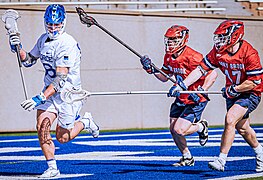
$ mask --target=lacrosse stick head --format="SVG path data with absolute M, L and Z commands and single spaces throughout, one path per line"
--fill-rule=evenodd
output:
M 73 87 L 65 87 L 67 88 L 63 88 L 63 90 L 61 92 L 60 96 L 63 101 L 67 103 L 71 104 L 78 101 L 83 101 L 87 100 L 87 96 L 88 98 L 91 94 L 90 92 L 82 89 L 76 89 Z
M 87 15 L 87 14 L 82 8 L 78 7 L 76 7 L 76 10 L 79 16 L 80 20 L 82 24 L 85 24 L 89 27 L 93 25 L 97 25 L 97 24 L 96 20 L 92 17 Z
M 2 17 L 2 21 L 5 23 L 5 27 L 7 31 L 8 34 L 15 33 L 19 33 L 17 25 L 17 19 L 21 17 L 20 16 L 19 13 L 15 10 L 11 9 L 7 9 L 9 10 L 6 10 Z

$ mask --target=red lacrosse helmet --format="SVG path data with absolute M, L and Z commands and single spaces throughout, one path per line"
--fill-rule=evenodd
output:
M 216 30 L 215 30 L 213 39 L 214 41 L 214 45 L 217 51 L 220 53 L 224 51 L 230 47 L 234 45 L 239 41 L 241 40 L 244 34 L 244 27 L 243 22 L 234 20 L 226 20 L 219 25 Z
M 186 44 L 188 40 L 189 36 L 189 31 L 186 27 L 178 25 L 173 25 L 175 26 L 170 27 L 166 32 L 164 36 L 165 48 L 167 54 L 173 54 L 181 50 Z

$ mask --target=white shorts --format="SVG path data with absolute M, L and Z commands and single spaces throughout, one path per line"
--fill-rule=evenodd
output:
M 48 99 L 45 103 L 36 107 L 36 109 L 55 113 L 58 117 L 57 116 L 58 124 L 59 126 L 66 129 L 70 129 L 74 127 L 75 120 L 79 117 L 79 113 L 83 105 L 83 102 L 81 101 L 74 102 L 73 104 L 69 104 L 62 101 L 60 97 L 60 93 L 56 93 Z

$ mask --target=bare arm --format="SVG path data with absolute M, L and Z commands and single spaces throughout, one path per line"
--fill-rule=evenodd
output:
M 207 91 L 214 83 L 218 75 L 216 71 L 214 70 L 208 75 L 206 76 L 208 77 L 206 77 L 203 85 L 202 88 Z
M 25 50 L 21 49 L 20 49 L 19 53 L 21 60 L 21 61 L 25 61 L 27 52 Z
M 245 80 L 242 84 L 235 86 L 235 90 L 238 92 L 243 92 L 251 90 L 257 86 L 253 81 L 249 80 Z
M 186 78 L 183 82 L 184 83 L 186 87 L 188 87 L 198 80 L 202 75 L 202 72 L 201 71 L 198 67 L 192 71 Z
M 159 73 L 156 73 L 154 74 L 156 78 L 163 82 L 167 82 L 168 80 L 168 78 L 163 75 Z

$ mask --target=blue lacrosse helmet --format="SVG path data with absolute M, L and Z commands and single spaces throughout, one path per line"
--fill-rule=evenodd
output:
M 52 4 L 47 7 L 44 16 L 45 28 L 48 35 L 50 39 L 55 39 L 64 32 L 65 27 L 66 23 L 66 12 L 63 6 L 58 4 Z

